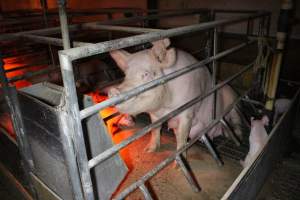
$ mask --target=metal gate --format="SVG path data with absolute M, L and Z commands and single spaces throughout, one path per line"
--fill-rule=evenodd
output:
M 62 126 L 65 127 L 67 140 L 73 142 L 69 153 L 74 153 L 76 158 L 76 162 L 69 163 L 74 170 L 78 169 L 78 176 L 75 174 L 70 183 L 72 187 L 78 189 L 74 194 L 74 199 L 86 199 L 91 200 L 96 198 L 91 178 L 91 170 L 119 152 L 124 147 L 146 134 L 152 129 L 158 127 L 171 118 L 188 108 L 201 101 L 223 87 L 249 70 L 252 69 L 255 62 L 250 63 L 240 71 L 224 81 L 220 83 L 216 84 L 216 65 L 218 60 L 251 44 L 257 42 L 257 37 L 250 37 L 243 43 L 221 52 L 218 52 L 217 44 L 218 36 L 218 28 L 236 23 L 253 21 L 258 19 L 258 32 L 256 36 L 262 37 L 268 34 L 268 28 L 270 17 L 270 13 L 264 12 L 251 12 L 245 15 L 228 19 L 216 20 L 193 25 L 163 30 L 144 28 L 123 27 L 104 25 L 95 23 L 85 24 L 80 27 L 84 27 L 111 30 L 120 30 L 137 33 L 144 33 L 139 35 L 93 44 L 73 41 L 74 48 L 70 48 L 69 31 L 70 28 L 78 29 L 80 26 L 75 25 L 67 26 L 67 18 L 63 1 L 59 6 L 61 26 L 63 39 L 53 38 L 45 36 L 33 35 L 35 34 L 56 32 L 59 28 L 51 28 L 43 30 L 26 32 L 3 36 L 2 38 L 13 37 L 24 37 L 33 41 L 44 43 L 49 43 L 62 46 L 63 44 L 65 50 L 59 51 L 59 57 L 61 69 L 63 77 L 65 102 L 63 109 L 68 116 L 68 120 L 62 121 Z M 114 50 L 142 44 L 162 39 L 199 31 L 210 31 L 213 36 L 213 53 L 203 60 L 157 79 L 95 105 L 90 106 L 82 110 L 79 109 L 73 70 L 73 61 L 90 56 L 104 53 Z M 160 119 L 136 132 L 135 135 L 108 149 L 90 159 L 87 158 L 87 151 L 84 138 L 82 126 L 82 121 L 109 106 L 115 105 L 182 75 L 204 66 L 212 63 L 213 84 L 211 89 L 208 93 L 201 95 L 190 101 L 164 116 Z M 171 163 L 176 160 L 194 191 L 199 191 L 199 186 L 190 174 L 183 161 L 181 154 L 198 141 L 202 134 L 205 141 L 205 134 L 216 125 L 222 122 L 226 114 L 230 112 L 245 95 L 247 95 L 248 90 L 232 103 L 222 115 L 216 118 L 195 138 L 189 141 L 185 146 L 163 161 L 134 183 L 117 195 L 114 199 L 122 199 L 136 189 L 140 189 L 146 199 L 152 199 L 151 195 L 144 183 L 155 175 L 162 169 Z M 145 20 L 167 16 L 181 15 L 197 13 L 204 10 L 191 10 L 178 12 L 161 14 L 154 16 L 140 16 L 130 19 L 124 19 L 107 22 L 114 24 L 122 24 L 139 20 Z M 20 147 L 24 155 L 24 159 L 28 165 L 27 169 L 32 172 L 30 153 L 26 152 L 28 143 L 24 137 L 23 128 L 17 129 Z M 17 104 L 12 104 L 13 100 L 9 95 L 9 91 L 7 91 L 7 100 L 11 105 L 11 111 L 18 109 Z M 4 78 L 6 73 L 2 69 L 3 86 L 9 88 L 8 81 Z M 12 112 L 14 119 L 22 119 L 17 115 L 19 111 Z M 104 124 L 100 124 L 102 130 L 106 128 Z M 23 122 L 15 122 L 16 127 Z M 215 10 L 213 14 L 219 11 Z

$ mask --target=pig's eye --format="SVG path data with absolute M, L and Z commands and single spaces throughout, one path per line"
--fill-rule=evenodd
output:
M 151 78 L 151 73 L 148 71 L 147 71 L 143 73 L 141 77 L 142 77 L 143 80 L 147 80 Z

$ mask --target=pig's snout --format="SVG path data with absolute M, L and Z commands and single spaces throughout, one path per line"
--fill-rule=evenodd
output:
M 116 88 L 111 88 L 108 92 L 108 97 L 111 98 L 120 94 L 121 92 Z

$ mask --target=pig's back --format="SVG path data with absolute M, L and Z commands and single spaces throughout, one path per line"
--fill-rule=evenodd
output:
M 185 103 L 202 94 L 208 90 L 210 86 L 211 80 L 210 72 L 208 70 L 205 66 L 187 73 L 168 82 L 167 86 L 172 96 L 171 101 L 169 105 L 171 107 L 177 107 Z M 168 74 L 180 69 L 184 68 L 199 61 L 191 55 L 181 50 L 177 50 L 177 59 L 175 65 L 170 68 L 164 70 L 164 74 Z

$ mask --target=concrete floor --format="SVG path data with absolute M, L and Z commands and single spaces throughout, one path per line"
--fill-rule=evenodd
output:
M 238 162 L 224 157 L 222 158 L 225 163 L 223 167 L 219 167 L 209 154 L 203 150 L 203 148 L 194 145 L 188 152 L 188 162 L 202 190 L 201 192 L 195 193 L 191 188 L 180 169 L 174 167 L 174 164 L 169 165 L 150 180 L 147 186 L 151 190 L 151 194 L 154 199 L 167 200 L 176 200 L 195 199 L 199 200 L 203 199 L 207 200 L 220 199 L 238 175 L 242 169 Z M 150 138 L 149 133 L 147 135 L 136 141 L 120 152 L 125 161 L 130 171 L 126 178 L 121 185 L 117 193 L 121 191 L 142 176 L 146 174 L 152 168 L 173 153 L 176 147 L 175 138 L 172 136 L 167 134 L 163 134 L 161 140 L 161 148 L 159 152 L 151 153 L 147 153 L 143 150 Z M 114 140 L 117 142 L 132 135 L 135 131 L 123 131 L 114 136 Z M 131 200 L 144 199 L 140 191 L 137 190 L 125 199 Z

